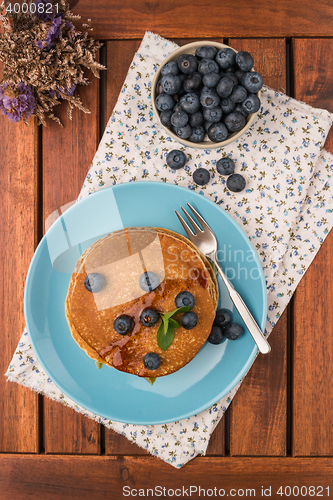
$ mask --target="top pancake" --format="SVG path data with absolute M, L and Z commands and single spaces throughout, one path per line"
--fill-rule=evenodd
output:
M 218 289 L 215 276 L 209 263 L 193 244 L 183 237 L 171 231 L 159 228 L 127 228 L 110 234 L 99 240 L 83 253 L 77 263 L 69 285 L 66 301 L 66 317 L 73 337 L 82 349 L 93 359 L 113 366 L 117 369 L 143 377 L 160 377 L 176 371 L 183 367 L 196 355 L 207 339 L 213 323 L 218 297 Z M 181 327 L 175 330 L 175 335 L 172 343 L 166 351 L 161 350 L 157 344 L 156 335 L 160 320 L 153 327 L 144 327 L 140 322 L 140 313 L 148 307 L 161 312 L 171 312 L 176 308 L 174 300 L 177 294 L 185 290 L 191 291 L 196 301 L 192 310 L 198 315 L 198 323 L 191 331 Z M 85 289 L 84 282 L 87 274 L 97 272 L 103 275 L 106 283 L 100 292 L 92 293 Z M 134 328 L 130 333 L 124 336 L 117 333 L 113 328 L 114 320 L 123 313 L 133 318 Z M 160 283 L 156 289 L 148 293 L 140 288 L 139 278 L 146 271 L 151 271 L 158 275 Z M 149 352 L 156 352 L 161 358 L 160 368 L 154 370 L 145 369 L 142 358 Z M 174 317 L 180 325 L 181 314 Z

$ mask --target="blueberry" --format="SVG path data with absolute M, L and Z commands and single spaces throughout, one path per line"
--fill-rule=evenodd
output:
M 235 61 L 238 66 L 240 70 L 247 72 L 251 70 L 254 64 L 254 61 L 252 57 L 249 52 L 245 51 L 240 51 L 236 54 Z
M 147 308 L 143 311 L 142 312 L 140 316 L 140 321 L 143 326 L 149 327 L 154 326 L 157 322 L 159 318 L 159 313 L 155 310 Z
M 237 76 L 239 82 L 241 82 L 243 77 L 245 73 L 245 72 L 239 69 L 237 69 L 234 74 L 236 75 L 234 76 Z
M 203 118 L 203 114 L 199 111 L 195 113 L 189 115 L 189 123 L 191 127 L 196 127 L 202 124 L 204 120 Z
M 182 139 L 188 139 L 192 133 L 192 129 L 189 124 L 188 124 L 183 127 L 177 128 L 174 129 L 174 130 L 177 136 Z
M 227 114 L 233 111 L 235 107 L 235 103 L 231 101 L 228 97 L 221 99 L 220 104 L 222 111 L 225 114 Z
M 189 141 L 196 143 L 202 142 L 204 139 L 205 135 L 205 131 L 203 127 L 202 126 L 198 126 L 193 128 L 192 127 L 192 132 L 190 136 L 189 137 Z
M 140 276 L 139 281 L 140 288 L 146 292 L 150 292 L 154 290 L 159 286 L 160 282 L 159 278 L 155 273 L 150 271 L 146 271 Z
M 253 94 L 250 94 L 242 103 L 242 108 L 248 113 L 253 113 L 257 112 L 260 108 L 260 100 L 257 95 Z
M 200 103 L 198 95 L 194 93 L 187 93 L 181 98 L 180 103 L 181 108 L 188 114 L 195 113 L 200 110 Z
M 211 125 L 213 125 L 213 123 L 208 121 L 207 121 L 204 122 L 204 127 L 207 133 L 208 133 L 208 131 Z
M 89 273 L 86 277 L 84 281 L 84 285 L 86 289 L 90 292 L 94 293 L 98 293 L 103 287 L 105 283 L 104 277 L 101 274 L 97 273 Z
M 213 325 L 212 328 L 211 332 L 207 340 L 210 343 L 216 345 L 221 344 L 224 338 L 223 332 L 222 328 L 216 325 Z
M 186 74 L 190 74 L 196 71 L 198 66 L 198 62 L 196 58 L 193 54 L 182 54 L 180 55 L 179 55 L 176 61 L 179 69 L 180 69 L 180 71 Z
M 234 109 L 235 112 L 239 112 L 240 113 L 247 119 L 249 114 L 242 106 L 242 103 L 237 103 Z
M 193 329 L 197 324 L 198 319 L 196 313 L 192 311 L 188 311 L 183 314 L 181 318 L 181 323 L 182 327 L 188 330 Z
M 231 174 L 227 179 L 227 186 L 230 191 L 235 192 L 239 192 L 243 190 L 245 188 L 246 182 L 243 176 L 239 174 Z
M 160 95 L 160 94 L 164 93 L 163 87 L 162 86 L 161 81 L 160 79 L 156 85 L 156 91 L 155 89 L 156 96 Z
M 190 93 L 195 91 L 199 89 L 202 85 L 203 79 L 201 74 L 197 72 L 194 72 L 186 77 L 183 83 L 183 88 L 186 93 Z
M 232 92 L 234 85 L 232 79 L 227 76 L 226 76 L 222 78 L 221 79 L 216 88 L 216 90 L 217 94 L 221 97 L 229 97 Z
M 172 110 L 175 106 L 175 102 L 171 95 L 164 93 L 162 93 L 156 97 L 155 102 L 156 108 L 160 111 L 168 110 Z
M 210 178 L 210 174 L 208 170 L 204 168 L 198 168 L 194 171 L 193 176 L 193 181 L 197 184 L 202 186 L 207 184 L 209 182 Z
M 235 340 L 242 336 L 242 335 L 244 331 L 242 326 L 235 323 L 230 323 L 225 327 L 223 332 L 225 337 L 230 340 Z
M 121 335 L 125 335 L 130 332 L 133 328 L 134 324 L 132 319 L 129 316 L 125 315 L 121 315 L 114 320 L 114 328 L 117 333 Z
M 208 108 L 214 108 L 218 106 L 220 101 L 219 97 L 215 91 L 210 89 L 210 90 L 205 91 L 201 92 L 200 97 L 200 102 L 203 107 Z
M 233 160 L 232 159 L 228 157 L 224 157 L 219 160 L 218 161 L 216 165 L 217 172 L 222 175 L 229 175 L 233 173 L 235 168 L 235 164 Z
M 160 115 L 160 120 L 162 124 L 163 125 L 168 128 L 172 127 L 171 126 L 171 115 L 172 115 L 174 111 L 172 110 L 164 110 L 166 111 L 162 111 Z
M 143 361 L 144 366 L 149 370 L 155 370 L 159 367 L 161 363 L 161 359 L 158 354 L 153 352 L 149 352 L 144 356 Z
M 263 83 L 263 79 L 261 75 L 259 73 L 255 72 L 249 72 L 244 74 L 241 81 L 242 86 L 249 92 L 254 94 L 258 92 L 262 87 Z
M 244 128 L 246 121 L 245 117 L 240 113 L 234 111 L 226 116 L 225 120 L 225 124 L 230 132 L 237 132 Z
M 180 79 L 177 75 L 168 74 L 164 76 L 163 76 L 161 80 L 161 84 L 163 89 L 165 93 L 170 94 L 170 95 L 175 94 L 180 91 L 181 87 L 182 87 L 182 83 Z
M 177 150 L 172 150 L 167 154 L 166 161 L 167 165 L 172 169 L 176 170 L 184 167 L 186 162 L 186 156 L 183 151 Z
M 171 119 L 170 119 L 172 126 L 177 127 L 184 127 L 188 122 L 189 118 L 188 114 L 183 111 L 177 111 L 179 112 L 175 112 L 171 115 Z
M 177 102 L 175 106 L 174 107 L 172 112 L 176 112 L 181 111 L 183 110 L 180 104 L 180 102 Z
M 227 324 L 231 323 L 232 318 L 229 310 L 225 309 L 221 308 L 223 309 L 219 309 L 216 313 L 214 321 L 214 324 L 221 328 L 224 328 Z
M 210 59 L 204 59 L 200 61 L 198 65 L 198 72 L 202 74 L 203 75 L 213 72 L 218 74 L 219 72 L 219 67 L 217 63 L 214 60 Z
M 218 64 L 222 69 L 226 69 L 230 67 L 234 64 L 236 55 L 235 51 L 230 48 L 224 48 L 220 50 L 219 50 L 215 58 L 215 59 Z
M 232 80 L 234 85 L 235 86 L 239 85 L 239 81 L 237 76 L 233 73 L 229 72 L 224 76 L 226 76 Z
M 168 74 L 177 75 L 179 71 L 177 63 L 173 61 L 171 61 L 167 63 L 161 68 L 161 72 L 162 76 L 164 76 Z
M 228 131 L 226 127 L 223 123 L 219 122 L 211 125 L 208 130 L 208 136 L 211 141 L 216 142 L 221 142 L 227 139 L 228 133 Z
M 212 59 L 214 58 L 217 52 L 217 49 L 213 46 L 200 46 L 202 47 L 198 47 L 195 52 L 195 56 L 200 59 L 206 59 L 204 58 Z
M 208 108 L 204 108 L 203 113 L 204 119 L 207 121 L 214 123 L 221 121 L 222 115 L 222 111 L 221 107 L 218 107 L 210 109 Z
M 234 87 L 232 92 L 229 97 L 229 98 L 232 102 L 239 103 L 246 99 L 247 95 L 247 92 L 245 88 L 241 86 L 238 86 Z
M 183 307 L 185 306 L 189 306 L 190 310 L 194 307 L 195 301 L 194 297 L 190 292 L 186 291 L 180 291 L 182 292 L 178 293 L 175 299 L 175 304 L 177 308 Z
M 204 75 L 202 80 L 204 85 L 209 88 L 213 88 L 217 85 L 221 78 L 219 74 L 214 72 L 211 72 Z

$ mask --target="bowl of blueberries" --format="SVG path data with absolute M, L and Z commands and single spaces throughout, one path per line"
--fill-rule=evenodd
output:
M 194 147 L 203 149 L 220 148 L 236 140 L 251 126 L 260 107 L 260 93 L 263 83 L 262 76 L 253 69 L 254 61 L 250 53 L 245 51 L 237 51 L 231 47 L 221 43 L 208 41 L 188 43 L 176 50 L 165 59 L 155 75 L 152 85 L 152 103 L 154 112 L 162 126 L 170 136 L 185 146 Z

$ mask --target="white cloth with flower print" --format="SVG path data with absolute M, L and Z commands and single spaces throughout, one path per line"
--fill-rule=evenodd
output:
M 234 218 L 250 238 L 260 258 L 266 280 L 268 296 L 268 315 L 265 334 L 270 333 L 333 224 L 333 187 L 331 181 L 333 170 L 333 156 L 324 150 L 323 146 L 332 122 L 332 116 L 328 111 L 316 109 L 268 88 L 263 88 L 261 108 L 252 126 L 241 138 L 221 150 L 185 149 L 188 160 L 186 168 L 175 172 L 165 165 L 165 157 L 170 150 L 180 148 L 180 144 L 169 137 L 154 116 L 151 103 L 151 83 L 156 70 L 167 55 L 178 47 L 174 43 L 148 32 L 135 55 L 119 97 L 83 186 L 79 199 L 103 187 L 125 182 L 145 180 L 158 180 L 187 187 L 215 201 Z M 17 382 L 60 402 L 120 433 L 158 457 L 176 467 L 180 467 L 199 454 L 205 454 L 210 437 L 239 387 L 241 382 L 225 397 L 210 408 L 195 416 L 171 424 L 142 426 L 117 423 L 95 415 L 76 404 L 61 392 L 43 371 L 31 347 L 28 335 L 25 330 L 6 374 L 8 380 Z M 237 171 L 246 178 L 246 189 L 241 193 L 231 193 L 226 187 L 226 178 L 216 172 L 216 162 L 223 155 L 234 159 Z M 205 187 L 196 186 L 192 179 L 193 170 L 202 166 L 210 170 L 211 180 Z

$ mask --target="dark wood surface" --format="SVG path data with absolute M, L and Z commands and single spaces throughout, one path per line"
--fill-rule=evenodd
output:
M 40 396 L 0 377 L 0 498 L 21 500 L 29 498 L 57 499 L 96 498 L 122 498 L 122 487 L 143 488 L 159 484 L 174 488 L 192 484 L 208 488 L 256 488 L 259 497 L 262 487 L 272 486 L 272 498 L 281 498 L 276 492 L 279 486 L 330 486 L 333 493 L 333 445 L 332 428 L 333 406 L 333 330 L 332 288 L 333 236 L 329 235 L 301 282 L 290 304 L 271 334 L 272 353 L 256 360 L 225 416 L 213 434 L 205 457 L 197 457 L 179 471 L 151 456 L 141 448 L 70 409 Z M 191 4 L 183 2 L 114 2 L 80 0 L 73 10 L 93 20 L 94 36 L 106 40 L 103 51 L 108 69 L 101 83 L 94 78 L 90 87 L 79 89 L 83 104 L 91 110 L 90 116 L 74 111 L 72 122 L 67 119 L 65 106 L 56 110 L 66 126 L 62 129 L 52 121 L 41 131 L 31 119 L 29 127 L 10 123 L 0 114 L 1 216 L 1 256 L 3 285 L 0 290 L 2 322 L 2 374 L 6 371 L 24 326 L 23 305 L 24 281 L 33 252 L 44 231 L 44 224 L 48 216 L 77 197 L 99 141 L 103 127 L 111 113 L 135 52 L 146 29 L 168 37 L 181 44 L 196 38 L 208 38 L 227 41 L 237 49 L 250 50 L 266 84 L 313 105 L 333 111 L 333 40 L 329 37 L 333 32 L 333 5 L 327 0 L 314 5 L 308 1 L 254 2 L 210 2 L 211 6 L 201 0 Z M 333 152 L 332 133 L 325 144 Z

